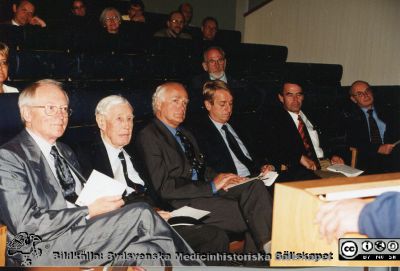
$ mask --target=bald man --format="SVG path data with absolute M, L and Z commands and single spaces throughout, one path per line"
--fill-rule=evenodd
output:
M 400 139 L 400 128 L 399 115 L 389 108 L 385 106 L 380 106 L 375 103 L 373 88 L 365 81 L 358 80 L 353 83 L 350 88 L 349 93 L 350 98 L 354 105 L 347 117 L 346 125 L 348 145 L 358 148 L 357 167 L 364 170 L 370 174 L 398 171 L 400 170 L 400 152 L 399 147 L 393 144 Z
M 182 84 L 170 82 L 159 86 L 153 95 L 152 105 L 155 118 L 139 133 L 136 144 L 138 152 L 145 164 L 145 170 L 158 196 L 176 208 L 188 205 L 193 207 L 210 211 L 209 216 L 202 221 L 207 224 L 216 226 L 228 232 L 242 233 L 247 232 L 251 233 L 252 238 L 248 239 L 246 250 L 250 252 L 257 252 L 265 250 L 271 237 L 272 204 L 270 195 L 265 188 L 262 181 L 243 183 L 246 179 L 231 173 L 216 174 L 213 170 L 205 165 L 203 157 L 199 150 L 196 140 L 190 132 L 181 126 L 185 118 L 188 101 L 188 95 Z

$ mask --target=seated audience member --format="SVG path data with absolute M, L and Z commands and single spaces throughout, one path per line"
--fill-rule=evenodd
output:
M 184 17 L 182 13 L 178 11 L 174 11 L 169 14 L 169 17 L 167 23 L 166 21 L 167 28 L 164 28 L 158 31 L 154 34 L 154 37 L 172 38 L 187 39 L 192 39 L 191 35 L 190 35 L 186 33 L 182 32 L 185 21 Z
M 225 172 L 232 172 L 240 176 L 259 175 L 261 170 L 263 174 L 274 169 L 274 166 L 261 163 L 262 159 L 257 159 L 255 152 L 257 151 L 253 145 L 250 137 L 248 133 L 231 122 L 232 111 L 233 107 L 233 96 L 227 85 L 223 81 L 217 80 L 206 82 L 203 89 L 204 105 L 208 112 L 208 116 L 196 123 L 193 129 L 195 135 L 199 143 L 200 150 L 204 153 L 206 164 L 216 172 L 220 173 Z
M 215 37 L 218 31 L 218 21 L 213 17 L 207 17 L 203 19 L 201 29 L 202 35 L 202 39 L 206 41 L 214 41 L 215 39 Z
M 46 27 L 46 23 L 40 18 L 36 16 L 34 16 L 35 12 L 35 7 L 32 1 L 30 0 L 17 0 L 12 6 L 13 17 L 11 21 L 6 23 L 11 24 L 16 26 L 35 25 L 42 27 Z
M 95 50 L 124 50 L 129 48 L 129 40 L 127 36 L 127 32 L 121 29 L 122 18 L 118 10 L 112 7 L 106 7 L 102 12 L 99 19 L 102 26 L 104 30 L 99 33 L 99 35 L 95 36 L 92 41 L 92 48 Z
M 250 232 L 251 236 L 247 234 L 245 252 L 257 252 L 267 249 L 271 236 L 272 203 L 271 198 L 262 181 L 242 183 L 245 179 L 231 173 L 217 174 L 208 166 L 204 162 L 196 141 L 192 134 L 181 126 L 185 118 L 188 96 L 184 87 L 180 83 L 169 82 L 158 87 L 153 95 L 152 105 L 155 118 L 144 129 L 140 131 L 136 143 L 136 149 L 144 164 L 145 173 L 159 197 L 175 208 L 179 208 L 186 205 L 212 212 L 202 221 L 208 225 L 214 225 L 230 233 L 237 233 Z M 235 184 L 242 184 L 234 187 Z
M 322 204 L 316 216 L 316 222 L 320 224 L 320 235 L 327 239 L 329 243 L 333 240 L 340 238 L 346 233 L 351 233 L 358 232 L 366 235 L 370 238 L 400 238 L 400 192 L 386 192 L 377 197 L 375 200 L 369 203 L 364 200 L 358 199 L 349 199 Z
M 181 4 L 180 4 L 178 8 L 178 11 L 182 13 L 184 17 L 184 28 L 191 26 L 191 22 L 193 15 L 193 8 L 190 3 L 186 2 Z
M 8 78 L 8 63 L 9 49 L 7 45 L 1 42 L 0 43 L 0 94 L 3 93 L 18 93 L 17 89 L 13 87 L 5 85 L 4 83 Z
M 200 94 L 205 83 L 208 81 L 217 79 L 223 81 L 228 84 L 229 88 L 233 88 L 242 87 L 243 85 L 239 82 L 230 76 L 226 74 L 225 69 L 226 69 L 227 61 L 225 57 L 225 53 L 222 48 L 214 46 L 207 49 L 203 54 L 203 61 L 202 66 L 205 72 L 205 73 L 195 76 L 192 80 L 192 85 L 191 89 L 196 93 L 200 91 Z
M 88 177 L 92 171 L 94 169 L 127 185 L 126 195 L 123 198 L 126 204 L 137 202 L 146 202 L 154 206 L 155 202 L 150 197 L 147 192 L 147 186 L 136 170 L 136 166 L 135 157 L 129 149 L 129 145 L 132 135 L 134 123 L 133 109 L 129 102 L 123 97 L 115 95 L 111 95 L 102 99 L 98 104 L 96 108 L 96 121 L 100 131 L 100 136 L 91 144 L 86 144 L 79 147 L 76 152 L 84 177 Z M 205 225 L 195 225 L 193 226 L 176 226 L 174 228 L 189 244 L 196 252 L 208 253 L 215 252 L 228 252 L 229 243 L 229 239 L 225 232 L 216 227 Z M 171 216 L 170 212 L 164 211 L 156 212 L 167 221 Z
M 71 11 L 72 15 L 80 17 L 85 17 L 86 15 L 86 5 L 84 1 L 85 0 L 73 0 L 72 3 L 71 7 Z
M 278 97 L 283 106 L 275 112 L 271 113 L 270 120 L 273 130 L 270 132 L 274 138 L 272 145 L 275 149 L 275 156 L 272 158 L 289 169 L 297 173 L 296 179 L 311 179 L 316 177 L 313 173 L 321 177 L 344 176 L 340 174 L 327 171 L 326 168 L 331 164 L 343 164 L 344 162 L 341 156 L 335 155 L 336 150 L 330 146 L 326 146 L 323 151 L 320 142 L 320 138 L 312 123 L 302 110 L 304 95 L 302 88 L 299 84 L 290 82 L 285 82 L 282 87 Z
M 375 104 L 373 90 L 367 82 L 363 81 L 356 81 L 351 85 L 349 93 L 351 101 L 354 103 L 354 106 L 347 116 L 346 127 L 349 145 L 358 149 L 357 163 L 357 167 L 364 170 L 369 174 L 396 171 L 400 171 L 400 151 L 399 146 L 392 144 L 400 139 L 400 127 L 399 116 L 389 108 Z
M 144 5 L 142 1 L 140 0 L 131 0 L 129 6 L 128 12 L 129 20 L 133 22 L 142 22 L 142 23 L 146 22 L 146 20 L 144 14 Z
M 136 203 L 125 205 L 121 195 L 101 197 L 86 206 L 77 206 L 75 202 L 86 181 L 79 171 L 79 165 L 73 152 L 68 146 L 58 141 L 66 129 L 70 112 L 68 96 L 58 82 L 47 79 L 33 83 L 20 94 L 18 103 L 25 128 L 21 133 L 0 148 L 0 219 L 7 227 L 10 244 L 19 239 L 23 233 L 40 240 L 34 246 L 35 252 L 27 259 L 22 251 L 9 246 L 7 262 L 11 265 L 30 264 L 34 266 L 63 265 L 87 265 L 91 266 L 106 265 L 161 265 L 202 264 L 195 261 L 180 261 L 175 252 L 191 253 L 192 251 L 175 231 L 145 203 Z M 110 253 L 124 254 L 129 253 L 167 253 L 171 255 L 170 260 L 133 258 L 87 257 L 54 257 L 53 253 L 68 254 L 81 251 L 106 255 Z
M 118 10 L 112 7 L 108 7 L 103 10 L 101 14 L 99 19 L 101 24 L 105 29 L 107 33 L 112 34 L 118 34 L 120 27 L 122 19 L 122 18 Z

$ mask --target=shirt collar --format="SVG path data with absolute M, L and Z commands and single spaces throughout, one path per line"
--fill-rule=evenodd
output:
M 371 108 L 360 107 L 361 109 L 364 113 L 365 114 L 367 115 L 369 113 L 367 111 L 370 109 L 374 110 L 372 111 L 375 112 L 375 109 L 373 105 Z
M 218 78 L 215 77 L 210 74 L 209 73 L 209 78 L 212 80 L 220 80 L 226 83 L 227 83 L 227 78 L 225 72 L 224 72 L 222 76 Z
M 121 151 L 126 155 L 129 157 L 129 154 L 122 148 L 116 148 L 110 144 L 102 137 L 102 140 L 104 144 L 108 155 L 110 159 L 110 161 L 116 161 L 114 160 L 119 159 L 118 156 Z
M 16 26 L 20 26 L 20 24 L 19 24 L 13 19 L 12 18 L 11 23 L 12 25 Z
M 209 117 L 212 122 L 216 127 L 218 130 L 221 130 L 223 126 L 224 125 L 228 125 L 228 123 L 221 123 L 214 121 L 209 115 Z
M 26 130 L 28 133 L 34 140 L 39 147 L 43 154 L 47 156 L 51 154 L 50 153 L 52 146 L 56 146 L 56 144 L 51 144 L 49 143 L 40 136 L 36 134 L 32 131 L 27 128 L 26 129 Z
M 172 127 L 160 120 L 161 123 L 175 136 L 176 136 L 176 131 L 177 133 L 178 128 L 174 128 Z

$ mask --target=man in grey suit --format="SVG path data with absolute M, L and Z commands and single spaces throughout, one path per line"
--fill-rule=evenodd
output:
M 79 166 L 73 152 L 65 145 L 56 140 L 63 135 L 66 128 L 70 111 L 68 98 L 58 82 L 46 79 L 34 83 L 23 91 L 18 100 L 21 116 L 26 128 L 18 135 L 0 148 L 0 220 L 8 227 L 8 264 L 19 265 L 110 265 L 178 265 L 185 264 L 202 265 L 197 261 L 180 261 L 175 252 L 192 253 L 192 251 L 182 239 L 171 229 L 161 217 L 154 213 L 151 207 L 144 203 L 136 203 L 124 206 L 120 195 L 103 197 L 86 206 L 78 206 L 73 203 L 81 190 L 85 181 L 78 171 Z M 24 245 L 32 245 L 32 250 L 24 250 Z

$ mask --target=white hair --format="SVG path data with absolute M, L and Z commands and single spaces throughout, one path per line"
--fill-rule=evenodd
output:
M 165 93 L 167 89 L 166 83 L 162 85 L 158 86 L 152 97 L 152 105 L 153 113 L 155 116 L 158 110 L 157 107 L 157 103 L 160 101 L 164 101 L 165 97 Z
M 132 106 L 127 99 L 121 96 L 117 95 L 110 95 L 100 100 L 96 107 L 95 111 L 95 115 L 103 115 L 107 116 L 108 112 L 110 109 L 112 107 L 116 105 L 123 104 L 128 104 L 132 109 L 133 112 L 133 108 Z

